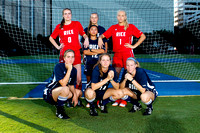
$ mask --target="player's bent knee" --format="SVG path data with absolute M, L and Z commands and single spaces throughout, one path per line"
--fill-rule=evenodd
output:
M 147 105 L 151 104 L 153 100 L 151 99 L 149 95 L 144 93 L 145 94 L 140 95 L 142 96 L 140 97 L 142 102 Z
M 73 94 L 70 92 L 69 91 L 68 99 L 72 98 Z
M 140 97 L 143 102 L 147 102 L 150 98 L 147 94 L 143 93 L 143 95 L 142 93 Z
M 122 90 L 118 90 L 117 93 L 117 99 L 119 99 L 123 97 L 124 95 L 123 91 Z
M 85 97 L 88 99 L 92 99 L 96 97 L 96 95 L 95 91 L 90 88 L 86 89 L 85 93 Z
M 69 87 L 65 86 L 66 87 L 63 87 L 61 91 L 61 95 L 68 96 L 70 92 Z

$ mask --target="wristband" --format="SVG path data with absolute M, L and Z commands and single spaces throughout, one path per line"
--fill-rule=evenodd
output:
M 90 52 L 92 52 L 92 49 L 90 49 Z
M 112 81 L 113 81 L 113 79 L 109 80 Z
M 133 82 L 133 80 L 136 80 L 134 78 L 130 81 Z

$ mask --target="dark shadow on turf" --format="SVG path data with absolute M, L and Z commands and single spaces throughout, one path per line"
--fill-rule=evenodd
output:
M 0 115 L 2 115 L 15 121 L 22 123 L 26 125 L 34 128 L 40 131 L 45 132 L 49 132 L 56 133 L 56 132 L 45 127 L 43 127 L 39 125 L 33 123 L 19 118 L 13 115 L 11 115 L 0 110 Z
M 51 104 L 44 102 L 46 101 L 39 99 L 41 100 L 31 100 L 33 103 L 41 106 L 50 108 L 53 114 L 54 116 L 56 112 L 56 108 L 52 105 L 49 105 Z
M 175 118 L 173 119 L 170 115 L 166 114 L 163 117 L 154 115 L 153 114 L 150 116 L 144 116 L 148 118 L 146 120 L 147 127 L 146 125 L 145 133 L 154 132 L 152 133 L 161 132 L 170 132 L 179 133 L 183 133 L 187 130 L 181 125 L 182 124 L 175 119 Z M 153 113 L 155 113 L 154 111 Z

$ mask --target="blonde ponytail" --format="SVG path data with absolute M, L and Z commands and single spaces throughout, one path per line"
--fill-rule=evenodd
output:
M 127 20 L 128 19 L 125 19 L 124 24 L 124 30 L 126 31 L 129 26 L 129 24 Z M 126 13 L 125 12 L 125 14 L 126 14 Z

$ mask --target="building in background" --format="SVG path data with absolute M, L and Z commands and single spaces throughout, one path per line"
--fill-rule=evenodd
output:
M 6 20 L 7 23 L 16 25 L 24 30 L 25 30 L 30 33 L 34 36 L 36 36 L 39 34 L 46 36 L 50 34 L 51 32 L 52 23 L 51 0 L 1 0 L 0 7 L 0 14 L 2 18 Z
M 182 27 L 188 24 L 198 21 L 200 18 L 200 0 L 175 0 L 174 3 L 174 25 L 177 26 Z

